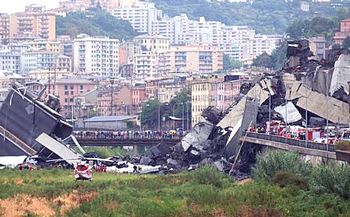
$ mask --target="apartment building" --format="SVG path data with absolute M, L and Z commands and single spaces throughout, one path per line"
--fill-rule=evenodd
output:
M 119 39 L 111 39 L 107 37 L 91 37 L 86 35 L 82 35 L 74 40 L 74 56 L 73 60 L 74 64 L 74 72 L 82 74 L 90 74 L 99 76 L 112 77 L 118 76 L 119 72 Z
M 318 60 L 324 59 L 325 58 L 326 46 L 326 41 L 324 36 L 316 36 L 318 37 L 313 37 L 309 39 L 309 45 L 310 49 L 313 53 L 315 58 Z
M 9 15 L 4 13 L 0 13 L 0 44 L 5 44 L 9 43 L 10 32 L 9 29 L 10 28 L 9 23 Z
M 55 52 L 45 51 L 46 50 L 42 50 L 38 51 L 28 51 L 20 54 L 21 60 L 21 73 L 24 74 L 28 74 L 31 72 L 40 70 L 59 71 L 67 72 L 71 72 L 72 67 L 71 58 L 68 57 Z
M 17 53 L 13 53 L 5 50 L 0 52 L 0 70 L 19 74 L 21 71 L 21 55 Z
M 335 33 L 334 40 L 336 44 L 342 44 L 344 40 L 348 37 L 350 37 L 350 18 L 343 20 L 340 21 L 340 31 Z
M 92 81 L 86 79 L 78 78 L 64 78 L 60 79 L 55 80 L 57 81 L 52 80 L 48 80 L 44 83 L 49 86 L 46 90 L 47 95 L 49 93 L 54 94 L 60 98 L 60 103 L 62 107 L 62 112 L 60 113 L 67 117 L 71 117 L 72 106 L 76 106 L 76 99 L 85 94 L 95 89 L 96 89 L 96 83 Z
M 188 72 L 195 73 L 211 73 L 217 71 L 221 71 L 223 68 L 223 53 L 218 47 L 207 45 L 187 45 L 185 46 L 171 46 L 168 52 L 165 53 L 166 62 L 165 60 L 167 71 L 170 73 Z
M 234 98 L 240 94 L 240 87 L 242 83 L 241 75 L 236 75 L 214 76 L 216 75 L 208 77 L 193 77 L 191 82 L 190 80 L 192 95 L 191 97 L 192 101 L 192 126 L 201 121 L 202 117 L 201 115 L 204 109 L 205 109 L 209 106 L 215 106 L 220 109 L 224 111 L 234 102 Z
M 131 25 L 137 32 L 142 33 L 151 33 L 151 30 L 152 22 L 156 21 L 158 17 L 161 17 L 161 11 L 156 8 L 154 4 L 155 3 L 147 2 L 143 2 L 139 1 L 129 6 L 118 8 L 112 11 L 111 14 L 121 19 L 129 21 Z
M 168 51 L 170 46 L 170 40 L 163 36 L 142 35 L 135 37 L 134 42 L 136 47 L 138 47 L 134 56 L 134 78 L 141 80 L 148 78 L 154 78 L 163 75 L 160 69 L 160 55 Z
M 55 14 L 47 11 L 46 12 L 44 7 L 36 5 L 27 6 L 25 12 L 20 12 L 10 15 L 9 24 L 9 40 L 14 41 L 18 39 L 20 40 L 32 37 L 36 38 L 40 38 L 50 40 L 54 40 L 56 37 L 56 18 Z

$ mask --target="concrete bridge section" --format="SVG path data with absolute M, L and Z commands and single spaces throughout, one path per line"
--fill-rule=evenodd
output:
M 254 144 L 261 145 L 277 149 L 289 151 L 294 151 L 304 155 L 309 155 L 322 157 L 330 159 L 336 159 L 336 149 L 335 145 L 331 144 L 316 143 L 311 141 L 300 140 L 294 139 L 290 139 L 288 138 L 263 134 L 248 132 L 246 136 L 241 138 L 241 141 L 248 143 Z

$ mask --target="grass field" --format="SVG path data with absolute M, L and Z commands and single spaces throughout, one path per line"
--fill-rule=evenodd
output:
M 250 181 L 244 183 L 234 183 L 228 178 L 210 168 L 205 168 L 191 173 L 185 173 L 174 175 L 138 175 L 95 173 L 93 181 L 74 181 L 72 171 L 55 169 L 49 170 L 28 171 L 8 170 L 0 170 L 0 216 L 118 216 L 138 216 L 142 217 L 175 216 L 221 217 L 228 216 L 256 217 L 263 216 L 350 216 L 350 205 L 348 201 L 332 194 L 315 194 L 309 191 L 291 187 L 282 188 L 276 185 L 262 182 Z

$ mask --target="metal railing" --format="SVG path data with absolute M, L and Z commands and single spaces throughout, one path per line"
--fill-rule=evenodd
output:
M 283 137 L 273 135 L 265 134 L 260 133 L 248 132 L 247 137 L 265 140 L 277 142 L 285 144 L 292 146 L 295 146 L 305 148 L 320 150 L 332 152 L 336 152 L 336 148 L 334 144 L 329 144 L 319 143 L 311 141 L 305 142 L 305 140 L 301 140 Z M 327 148 L 328 145 L 328 150 Z
M 4 138 L 6 138 L 12 142 L 21 149 L 27 153 L 27 154 L 32 155 L 36 154 L 37 151 L 36 151 L 28 145 L 13 134 L 9 131 L 3 127 L 1 125 L 0 127 L 0 134 L 3 135 Z

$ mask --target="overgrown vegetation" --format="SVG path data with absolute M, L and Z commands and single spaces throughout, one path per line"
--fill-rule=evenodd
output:
M 309 163 L 302 161 L 296 153 L 286 152 L 278 152 L 258 155 L 257 159 L 257 163 L 253 171 L 254 177 L 258 180 L 272 182 L 282 187 L 291 186 L 297 187 L 299 189 L 308 189 L 312 192 L 320 194 L 329 193 L 333 193 L 347 199 L 350 197 L 350 166 L 346 164 L 337 164 L 333 162 L 312 167 Z
M 101 158 L 105 158 L 117 156 L 117 157 L 124 156 L 126 153 L 126 151 L 120 148 L 101 147 L 100 147 L 84 147 L 84 150 L 87 152 L 94 152 Z
M 133 29 L 129 22 L 119 19 L 113 16 L 108 13 L 98 9 L 94 9 L 86 12 L 74 12 L 70 13 L 65 17 L 58 16 L 56 20 L 56 30 L 58 35 L 66 35 L 75 36 L 83 33 L 87 34 L 91 36 L 107 36 L 111 38 L 122 39 L 126 40 L 138 35 Z
M 220 175 L 209 167 L 204 167 L 193 173 L 189 172 L 175 175 L 160 176 L 95 173 L 93 182 L 76 182 L 73 178 L 73 172 L 69 170 L 46 170 L 32 171 L 0 170 L 0 203 L 7 198 L 15 197 L 15 195 L 28 195 L 32 198 L 44 198 L 59 216 L 58 212 L 65 205 L 64 200 L 59 203 L 55 203 L 55 198 L 74 192 L 74 195 L 87 195 L 91 192 L 96 192 L 90 201 L 83 200 L 79 205 L 66 210 L 62 216 L 129 216 L 141 217 L 154 216 L 208 217 L 227 216 L 317 216 L 350 216 L 350 208 L 347 201 L 333 194 L 318 194 L 288 186 L 282 188 L 275 184 L 263 182 L 258 180 L 244 185 L 239 185 Z M 223 183 L 218 185 L 212 178 L 224 179 Z M 204 180 L 206 176 L 211 176 L 209 181 Z M 26 212 L 35 215 L 34 211 L 30 210 Z
M 326 164 L 328 165 L 322 165 L 315 168 L 314 169 L 311 175 L 311 181 L 310 185 L 313 190 L 320 193 L 335 193 L 345 198 L 350 198 L 350 166 L 346 165 Z
M 336 144 L 336 148 L 337 150 L 350 151 L 350 141 L 346 141 L 342 140 L 344 141 L 338 141 Z
M 286 172 L 295 174 L 301 177 L 306 177 L 310 175 L 311 171 L 311 165 L 300 160 L 299 155 L 293 152 L 284 152 L 274 151 L 265 155 L 261 154 L 257 156 L 257 162 L 253 170 L 253 176 L 257 179 L 271 181 L 275 176 L 279 172 Z

